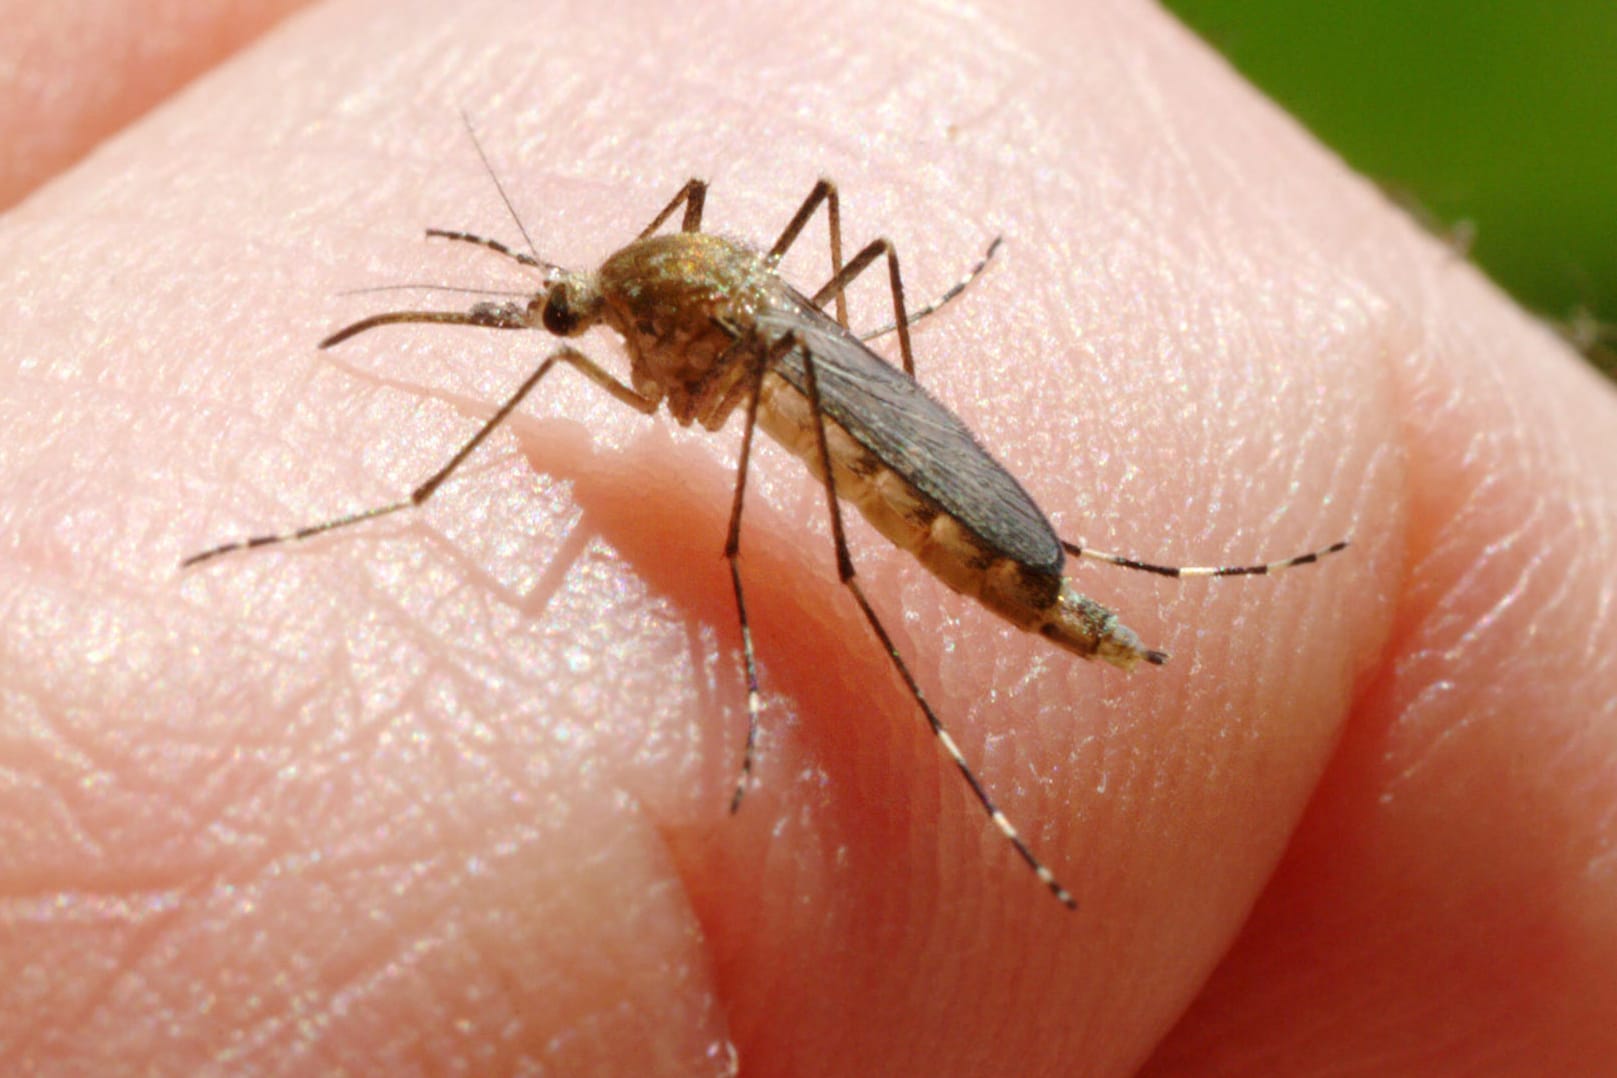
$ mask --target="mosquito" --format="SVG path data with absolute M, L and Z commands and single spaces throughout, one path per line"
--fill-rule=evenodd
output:
M 1260 564 L 1217 567 L 1167 567 L 1063 541 L 1022 485 L 982 447 L 970 429 L 916 380 L 910 326 L 959 294 L 983 270 L 998 244 L 955 287 L 916 313 L 907 312 L 897 250 L 887 238 L 875 239 L 844 264 L 839 194 L 834 182 L 820 179 L 767 251 L 702 230 L 708 183 L 692 178 L 636 237 L 593 272 L 572 271 L 542 259 L 513 211 L 528 252 L 473 233 L 429 228 L 427 237 L 480 246 L 539 274 L 541 286 L 521 300 L 479 302 L 464 310 L 396 310 L 370 315 L 320 341 L 323 350 L 381 326 L 421 323 L 544 332 L 566 340 L 602 324 L 621 336 L 630 363 L 626 382 L 566 343 L 547 356 L 443 466 L 401 500 L 290 530 L 228 542 L 186 557 L 182 569 L 232 552 L 301 540 L 420 506 L 436 492 L 554 369 L 568 365 L 628 407 L 651 416 L 663 406 L 677 423 L 717 432 L 737 409 L 745 415 L 725 548 L 740 628 L 749 725 L 729 812 L 737 812 L 752 778 L 763 705 L 739 559 L 744 499 L 755 431 L 760 427 L 801 459 L 824 487 L 838 575 L 938 741 L 993 824 L 1050 892 L 1071 910 L 1078 904 L 1001 811 L 930 703 L 862 589 L 847 542 L 841 500 L 852 504 L 884 537 L 913 555 L 944 583 L 1014 624 L 1077 654 L 1123 668 L 1167 662 L 1167 653 L 1146 647 L 1107 607 L 1079 593 L 1063 575 L 1067 555 L 1172 577 L 1262 575 L 1306 564 L 1347 548 L 1346 539 L 1305 554 Z M 808 296 L 781 279 L 778 264 L 822 206 L 827 219 L 832 277 Z M 849 330 L 846 289 L 878 260 L 885 260 L 894 322 L 862 337 Z M 902 368 L 873 353 L 863 341 L 896 329 Z M 679 232 L 659 232 L 679 212 Z M 508 210 L 512 203 L 489 168 Z

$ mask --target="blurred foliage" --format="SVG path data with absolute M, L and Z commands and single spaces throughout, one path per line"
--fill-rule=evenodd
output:
M 1439 232 L 1470 236 L 1472 258 L 1527 306 L 1555 322 L 1599 367 L 1617 373 L 1617 0 L 1561 0 L 1554 4 L 1454 0 L 1166 0 L 1166 6 L 1230 59 L 1235 66 L 1365 174 L 1410 205 Z

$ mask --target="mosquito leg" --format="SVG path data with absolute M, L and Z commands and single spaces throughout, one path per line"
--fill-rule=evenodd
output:
M 1005 815 L 996 805 L 928 701 L 858 583 L 845 536 L 819 394 L 814 358 L 807 349 L 801 349 L 805 373 L 805 386 L 816 425 L 820 462 L 830 513 L 839 578 L 853 594 L 865 618 L 922 712 L 936 738 L 960 771 L 971 791 L 991 820 L 1041 881 L 1055 897 L 1070 909 L 1077 909 L 1076 901 L 1037 857 Z M 795 347 L 801 344 L 789 335 L 771 352 L 776 357 Z
M 741 766 L 729 806 L 731 814 L 737 812 L 751 779 L 760 724 L 762 706 L 755 654 L 739 568 L 740 529 L 746 482 L 757 416 L 764 364 L 760 364 L 752 379 L 751 392 L 748 399 L 730 520 L 724 554 L 729 567 L 740 625 L 747 692 L 748 727 Z
M 685 206 L 680 230 L 687 233 L 700 231 L 708 184 L 705 180 L 691 178 L 656 217 L 635 239 L 642 240 L 651 235 L 670 218 L 680 206 Z
M 794 242 L 821 203 L 825 203 L 827 211 L 833 280 L 843 272 L 839 193 L 834 182 L 822 176 L 769 251 L 769 259 L 778 261 Z M 836 294 L 836 319 L 845 329 L 849 327 L 845 294 L 839 290 Z
M 841 298 L 849 285 L 878 257 L 886 255 L 889 271 L 889 281 L 893 299 L 895 324 L 898 333 L 904 372 L 912 378 L 916 375 L 909 331 L 909 320 L 905 307 L 904 292 L 896 249 L 887 238 L 879 238 L 866 246 L 824 286 L 813 296 L 811 302 L 817 307 L 823 307 L 824 302 L 833 296 Z
M 1062 540 L 1062 547 L 1071 555 L 1125 568 L 1176 578 L 1265 575 L 1316 562 L 1325 557 L 1339 552 L 1349 547 L 1349 540 L 1344 539 L 1320 549 L 1272 562 L 1251 565 L 1212 567 L 1206 566 L 1169 566 L 1146 562 L 1120 555 L 1092 549 Z
M 569 363 L 622 402 L 647 414 L 655 411 L 657 403 L 636 393 L 581 353 L 571 348 L 564 348 L 543 361 L 538 367 L 459 450 L 435 473 L 412 491 L 408 498 L 281 533 L 265 534 L 223 544 L 185 558 L 179 565 L 183 569 L 235 551 L 303 540 L 321 534 L 419 506 L 429 500 L 437 490 L 511 413 L 557 363 Z
M 984 254 L 959 280 L 940 295 L 919 309 L 908 312 L 907 319 L 911 327 L 940 310 L 971 286 L 987 268 L 1003 242 L 1003 237 L 995 237 Z M 895 330 L 897 326 L 896 320 L 859 335 L 862 341 L 868 342 Z
M 912 314 L 906 313 L 903 303 L 903 288 L 895 250 L 890 242 L 880 239 L 868 247 L 847 267 L 843 266 L 839 201 L 836 185 L 823 177 L 817 183 L 770 250 L 769 257 L 777 260 L 789 249 L 821 203 L 826 203 L 833 270 L 832 281 L 814 297 L 815 306 L 823 306 L 826 299 L 835 299 L 836 319 L 846 329 L 849 325 L 846 307 L 846 288 L 870 262 L 881 253 L 888 254 L 891 286 L 894 294 L 895 320 L 861 337 L 866 342 L 896 329 L 899 334 L 905 372 L 914 378 L 914 363 L 908 330 L 911 324 L 934 313 L 965 290 L 986 268 L 1002 242 L 1002 237 L 995 237 L 984 255 L 965 275 L 938 298 Z

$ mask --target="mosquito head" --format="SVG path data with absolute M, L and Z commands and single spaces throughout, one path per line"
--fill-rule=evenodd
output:
M 568 273 L 560 275 L 552 282 L 542 298 L 536 297 L 534 304 L 540 306 L 540 321 L 547 332 L 560 337 L 578 336 L 598 323 L 603 318 L 604 304 L 600 289 L 592 278 L 583 274 Z

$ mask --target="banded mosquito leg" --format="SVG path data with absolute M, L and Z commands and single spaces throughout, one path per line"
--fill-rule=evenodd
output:
M 462 108 L 461 117 L 467 134 L 508 215 L 522 237 L 528 249 L 528 254 L 516 252 L 502 243 L 472 234 L 451 230 L 427 230 L 428 238 L 437 237 L 477 244 L 507 256 L 523 264 L 543 269 L 550 273 L 560 272 L 560 268 L 539 258 L 536 247 L 477 135 L 469 113 Z
M 923 714 L 934 735 L 956 766 L 976 799 L 994 824 L 1038 878 L 1062 904 L 1071 909 L 1077 909 L 1076 900 L 1033 852 L 1021 835 L 995 803 L 929 702 L 858 583 L 846 540 L 820 400 L 815 360 L 805 347 L 802 351 L 805 375 L 805 386 L 816 428 L 820 464 L 830 513 L 839 579 L 852 593 L 870 627 Z M 774 358 L 801 344 L 789 335 L 771 351 Z
M 769 256 L 773 261 L 781 258 L 794 242 L 821 203 L 826 205 L 833 279 L 840 275 L 843 269 L 842 254 L 842 239 L 838 190 L 834 182 L 822 176 L 769 251 Z M 839 290 L 836 295 L 836 319 L 844 329 L 849 328 L 845 293 Z
M 769 251 L 771 259 L 778 259 L 790 248 L 822 202 L 826 205 L 832 263 L 832 279 L 837 280 L 843 273 L 840 209 L 837 187 L 833 181 L 822 178 L 817 183 Z M 905 313 L 899 309 L 902 320 L 910 325 L 936 312 L 964 291 L 988 266 L 1002 243 L 1003 237 L 995 237 L 984 254 L 963 277 L 939 296 L 915 312 Z M 845 328 L 849 328 L 846 306 L 846 287 L 857 273 L 847 277 L 831 296 L 835 299 L 837 321 Z M 860 336 L 861 340 L 868 341 L 900 328 L 900 317 L 895 315 L 895 320 Z M 913 360 L 906 364 L 906 372 L 913 376 Z M 825 289 L 815 303 L 823 303 Z M 897 280 L 896 265 L 893 274 Z
M 965 274 L 941 294 L 923 306 L 907 313 L 906 317 L 911 327 L 936 313 L 969 288 L 991 263 L 1003 241 L 1003 236 L 996 236 L 991 242 L 986 251 Z M 875 329 L 860 334 L 860 340 L 869 342 L 897 329 L 897 321 L 890 321 Z
M 751 779 L 760 726 L 762 705 L 755 654 L 739 568 L 740 529 L 746 483 L 761 391 L 763 373 L 768 364 L 759 364 L 753 374 L 751 390 L 748 398 L 730 520 L 724 554 L 730 572 L 742 639 L 744 672 L 747 686 L 748 726 L 742 761 L 728 810 L 733 814 L 738 811 Z
M 304 540 L 328 532 L 416 507 L 426 503 L 445 481 L 451 477 L 468 458 L 558 363 L 569 363 L 622 402 L 646 414 L 654 413 L 657 403 L 641 396 L 574 348 L 566 347 L 548 357 L 438 471 L 414 489 L 406 499 L 363 510 L 284 532 L 260 535 L 219 545 L 185 558 L 179 565 L 184 569 L 235 551 Z
M 1063 540 L 1061 544 L 1065 551 L 1073 556 L 1097 561 L 1119 567 L 1175 578 L 1248 576 L 1253 575 L 1266 575 L 1315 562 L 1349 547 L 1349 540 L 1344 539 L 1319 549 L 1275 561 L 1248 565 L 1216 566 L 1170 566 L 1147 562 L 1125 556 L 1089 548 Z
M 706 180 L 691 178 L 635 239 L 642 240 L 650 236 L 660 227 L 683 205 L 684 211 L 680 230 L 687 233 L 700 231 L 708 185 Z

